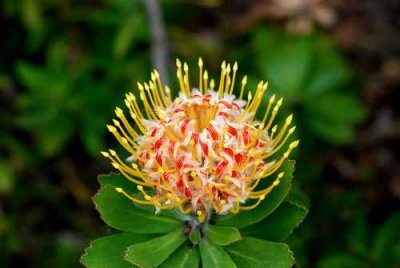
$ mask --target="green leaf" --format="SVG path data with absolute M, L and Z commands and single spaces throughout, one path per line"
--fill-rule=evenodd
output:
M 200 259 L 197 247 L 193 248 L 192 248 L 186 245 L 183 245 L 164 262 L 160 265 L 160 268 L 191 268 L 195 268 L 199 267 Z
M 191 241 L 193 245 L 197 245 L 202 238 L 201 239 L 201 234 L 199 229 L 197 228 L 196 228 L 192 230 L 189 236 L 189 240 Z
M 200 252 L 202 263 L 202 267 L 205 268 L 224 268 L 237 267 L 236 265 L 230 257 L 224 250 L 221 246 L 217 245 L 210 241 L 206 239 L 202 239 L 199 244 Z
M 34 65 L 26 62 L 20 61 L 15 66 L 16 73 L 18 78 L 24 86 L 28 88 L 30 92 L 34 93 L 34 96 L 44 98 L 40 101 L 50 101 L 57 102 L 57 104 L 61 104 L 65 101 L 72 89 L 69 79 L 68 75 L 64 72 L 57 72 L 53 70 L 46 69 L 42 66 Z
M 364 257 L 368 257 L 369 253 L 369 230 L 367 222 L 367 215 L 365 209 L 360 209 L 362 210 L 357 211 L 352 215 L 353 221 L 352 225 L 351 225 L 348 233 L 347 234 L 347 242 L 352 252 L 353 252 Z
M 366 111 L 364 107 L 360 101 L 355 96 L 347 95 L 330 94 L 321 96 L 316 99 L 314 98 L 310 99 L 305 105 L 306 112 L 311 116 L 317 117 L 327 121 L 331 123 L 349 123 L 353 124 L 361 122 L 366 116 Z
M 297 37 L 280 34 L 275 42 L 267 40 L 273 38 L 274 33 L 270 31 L 267 32 L 263 31 L 258 33 L 256 39 L 260 44 L 255 47 L 259 50 L 255 52 L 260 56 L 257 61 L 262 75 L 271 82 L 271 86 L 275 87 L 286 96 L 295 96 L 300 94 L 308 76 L 311 65 L 311 53 L 312 43 L 310 38 L 305 36 Z
M 48 125 L 45 130 L 44 128 L 39 130 L 38 131 L 35 136 L 37 145 L 37 149 L 41 154 L 43 156 L 47 157 L 51 157 L 59 154 L 66 144 L 68 140 L 73 134 L 73 125 L 69 122 L 65 121 L 64 124 L 52 125 Z
M 116 229 L 136 233 L 167 233 L 181 226 L 181 222 L 173 218 L 157 215 L 153 212 L 144 210 L 134 205 L 134 203 L 124 196 L 116 191 L 114 186 L 105 185 L 94 198 L 94 203 L 102 218 L 107 224 Z
M 103 133 L 104 125 L 101 130 L 100 128 L 95 130 L 92 125 L 91 128 L 89 127 L 82 129 L 80 135 L 82 141 L 85 147 L 86 151 L 92 155 L 93 156 L 97 156 L 99 151 L 104 147 Z
M 307 99 L 307 103 L 304 104 L 305 109 L 305 113 L 304 115 L 311 130 L 318 134 L 324 139 L 337 144 L 346 144 L 354 141 L 355 136 L 354 125 L 365 119 L 366 115 L 366 111 L 364 107 L 361 103 L 355 96 L 347 95 L 330 94 L 315 98 Z
M 317 265 L 317 268 L 333 268 L 344 267 L 359 268 L 368 267 L 368 264 L 362 261 L 355 257 L 345 253 L 341 254 L 338 254 L 325 257 L 323 257 Z
M 238 229 L 231 227 L 224 227 L 212 225 L 208 225 L 205 230 L 206 237 L 213 242 L 218 245 L 227 245 L 235 242 L 242 239 L 242 238 Z
M 157 238 L 141 243 L 133 245 L 128 248 L 126 252 L 125 260 L 137 265 L 142 266 L 157 266 L 164 262 L 168 257 L 188 238 L 183 234 L 182 227 L 172 232 Z
M 299 188 L 295 187 L 294 186 L 284 200 L 295 205 L 301 207 L 306 210 L 310 207 L 310 201 L 307 195 L 302 192 Z
M 113 43 L 113 52 L 116 57 L 124 57 L 127 53 L 130 47 L 136 42 L 146 37 L 147 31 L 147 22 L 143 15 L 143 12 L 141 12 L 136 9 L 132 9 L 118 30 Z
M 289 191 L 291 187 L 292 175 L 294 168 L 294 161 L 286 161 L 279 170 L 276 174 L 280 172 L 285 172 L 284 176 L 281 180 L 279 185 L 274 188 L 257 207 L 251 210 L 245 211 L 241 211 L 237 214 L 233 214 L 223 215 L 216 217 L 216 224 L 222 226 L 228 226 L 242 228 L 256 223 L 262 220 L 273 212 L 282 202 Z
M 308 211 L 305 207 L 299 206 L 295 204 L 285 201 L 270 215 L 266 218 L 260 222 L 254 225 L 246 227 L 242 230 L 243 234 L 249 236 L 253 236 L 261 239 L 277 241 L 281 241 L 291 234 L 294 229 L 299 226 L 305 217 Z
M 340 87 L 342 87 L 349 82 L 352 72 L 337 49 L 333 45 L 331 41 L 324 38 L 318 37 L 313 41 L 314 53 L 314 62 L 312 70 L 311 80 L 305 90 L 305 94 L 309 97 L 314 96 L 321 96 Z
M 30 35 L 30 39 L 27 45 L 30 49 L 35 49 L 39 45 L 41 40 L 42 40 L 44 29 L 46 25 L 44 17 L 43 2 L 36 0 L 21 0 L 20 3 L 21 18 L 24 25 L 27 31 Z
M 132 264 L 128 263 L 124 259 L 125 252 L 127 247 L 133 244 L 142 242 L 148 239 L 148 236 L 143 235 L 139 234 L 127 233 L 122 233 L 113 235 L 100 238 L 92 241 L 90 246 L 85 250 L 85 254 L 81 258 L 81 263 L 87 267 L 94 268 L 101 268 L 105 267 L 110 268 L 117 268 L 132 267 Z
M 377 231 L 372 243 L 371 251 L 370 255 L 375 259 L 379 259 L 381 260 L 386 259 L 395 258 L 397 262 L 400 262 L 400 256 L 395 252 L 396 248 L 398 250 L 400 246 L 400 234 L 399 230 L 400 222 L 400 214 L 398 211 L 397 213 L 393 213 L 389 219 L 384 222 L 381 227 Z
M 244 239 L 240 241 L 230 245 L 226 247 L 226 250 L 232 258 L 239 268 L 241 267 L 245 268 L 249 267 L 256 268 L 286 268 L 290 267 L 294 264 L 294 260 L 293 255 L 286 244 L 282 243 L 271 242 L 249 237 L 245 237 Z
M 354 142 L 355 137 L 355 133 L 353 129 L 348 124 L 336 123 L 332 123 L 328 121 L 321 118 L 307 117 L 309 128 L 315 133 L 323 139 L 332 143 L 337 144 L 349 144 Z
M 9 193 L 12 192 L 16 183 L 16 176 L 15 171 L 9 163 L 0 159 L 0 195 L 5 193 Z

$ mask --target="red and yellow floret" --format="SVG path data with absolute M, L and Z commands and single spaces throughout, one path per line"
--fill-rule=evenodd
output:
M 138 84 L 140 101 L 131 93 L 126 95 L 125 103 L 129 111 L 130 117 L 126 117 L 121 108 L 115 108 L 117 119 L 113 120 L 114 125 L 108 125 L 108 129 L 128 152 L 130 156 L 127 160 L 123 161 L 113 149 L 103 153 L 124 176 L 137 185 L 140 195 L 130 195 L 122 188 L 115 189 L 136 203 L 156 206 L 157 210 L 177 208 L 183 214 L 195 214 L 201 223 L 213 213 L 220 214 L 255 208 L 281 180 L 285 173 L 276 173 L 299 142 L 295 141 L 287 145 L 288 138 L 294 131 L 296 127 L 290 127 L 292 120 L 291 114 L 281 126 L 274 125 L 275 118 L 282 103 L 282 99 L 276 100 L 275 95 L 269 98 L 266 110 L 261 121 L 256 121 L 255 116 L 267 89 L 267 83 L 260 82 L 254 94 L 248 92 L 247 100 L 242 100 L 247 80 L 246 75 L 242 80 L 239 97 L 233 96 L 237 67 L 236 63 L 232 66 L 223 62 L 219 85 L 216 89 L 214 79 L 208 80 L 208 73 L 199 59 L 199 88 L 191 88 L 189 80 L 189 70 L 186 62 L 183 66 L 177 59 L 177 73 L 180 89 L 179 96 L 173 100 L 169 88 L 162 85 L 158 72 L 153 70 L 150 83 Z M 271 175 L 273 179 L 267 188 L 259 189 L 259 185 L 262 180 L 271 180 Z M 277 156 L 277 152 L 286 146 L 286 152 Z

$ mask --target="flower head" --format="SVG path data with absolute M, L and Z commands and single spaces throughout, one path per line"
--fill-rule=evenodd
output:
M 136 203 L 156 206 L 157 210 L 178 208 L 181 213 L 195 215 L 200 223 L 205 221 L 212 213 L 221 214 L 255 208 L 281 180 L 285 173 L 277 172 L 282 164 L 287 160 L 292 150 L 298 145 L 298 141 L 287 144 L 288 137 L 294 132 L 295 127 L 290 127 L 292 119 L 291 114 L 281 126 L 274 125 L 275 118 L 282 103 L 282 99 L 277 100 L 274 95 L 270 96 L 263 118 L 258 122 L 255 117 L 267 88 L 268 83 L 260 82 L 254 94 L 249 91 L 246 100 L 242 99 L 244 94 L 247 80 L 246 75 L 242 80 L 239 97 L 233 96 L 237 67 L 236 63 L 232 66 L 223 62 L 221 66 L 220 82 L 216 89 L 214 79 L 209 80 L 207 69 L 203 71 L 203 62 L 199 58 L 199 88 L 191 88 L 189 78 L 189 69 L 186 63 L 182 66 L 181 62 L 177 59 L 177 76 L 179 81 L 180 91 L 178 98 L 172 99 L 170 89 L 162 85 L 158 72 L 153 70 L 150 83 L 138 84 L 140 101 L 131 93 L 126 95 L 125 103 L 129 111 L 130 118 L 126 117 L 122 109 L 117 107 L 115 111 L 118 119 L 113 120 L 114 125 L 108 125 L 109 130 L 129 153 L 129 158 L 124 162 L 113 149 L 103 153 L 126 178 L 136 184 L 140 193 L 136 195 L 129 194 L 122 188 L 115 189 Z M 260 189 L 261 180 L 271 180 L 270 186 Z M 277 154 L 281 149 L 286 151 L 282 154 Z

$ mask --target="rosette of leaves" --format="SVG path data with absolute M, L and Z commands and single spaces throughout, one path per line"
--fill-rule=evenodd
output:
M 292 185 L 292 174 L 294 167 L 294 161 L 288 161 L 280 169 L 286 173 L 278 186 L 254 209 L 233 214 L 219 215 L 193 228 L 190 222 L 190 215 L 183 215 L 172 210 L 156 213 L 154 209 L 149 206 L 142 206 L 132 202 L 114 189 L 120 187 L 134 195 L 137 189 L 120 174 L 100 175 L 99 180 L 101 187 L 93 200 L 102 219 L 116 231 L 111 235 L 94 240 L 86 250 L 81 259 L 82 264 L 89 268 L 104 267 L 213 267 L 271 267 L 278 268 L 291 267 L 295 262 L 293 254 L 284 242 L 285 238 L 301 223 L 308 211 L 305 198 L 291 189 Z

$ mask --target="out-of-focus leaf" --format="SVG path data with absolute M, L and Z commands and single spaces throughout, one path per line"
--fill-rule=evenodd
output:
M 5 16 L 5 17 L 9 17 L 13 16 L 18 12 L 18 8 L 20 5 L 20 3 L 12 0 L 6 0 L 2 1 L 2 6 L 3 10 L 2 11 Z
M 206 237 L 216 244 L 219 245 L 227 245 L 235 242 L 242 239 L 242 238 L 238 229 L 231 227 L 224 227 L 212 225 L 208 225 L 206 229 L 205 230 Z
M 59 260 L 60 264 L 65 265 L 65 267 L 70 267 L 75 266 L 77 262 L 77 258 L 81 253 L 81 241 L 79 240 L 77 235 L 71 234 L 59 234 L 56 239 L 55 251 L 55 255 L 51 257 L 57 257 L 53 259 L 55 259 Z M 42 266 L 47 266 L 45 261 Z
M 349 94 L 349 85 L 352 73 L 340 54 L 328 39 L 316 33 L 308 36 L 295 36 L 266 28 L 256 31 L 253 35 L 253 47 L 260 73 L 270 81 L 270 86 L 283 95 L 294 108 L 305 112 L 296 114 L 304 122 L 304 126 L 328 142 L 336 144 L 346 144 L 354 141 L 354 125 L 361 122 L 366 117 L 366 110 L 360 101 L 354 96 Z M 266 101 L 262 101 L 261 107 L 265 108 Z
M 131 246 L 127 248 L 125 259 L 126 260 L 136 265 L 148 267 L 149 266 L 157 266 L 164 262 L 187 238 L 183 234 L 182 228 L 178 228 L 177 230 L 160 237 L 144 242 L 137 244 Z
M 200 259 L 197 247 L 193 248 L 186 245 L 183 245 L 175 252 L 164 262 L 160 265 L 160 268 L 187 268 L 191 267 L 195 268 L 199 267 Z
M 335 268 L 342 267 L 361 268 L 368 267 L 368 264 L 364 262 L 353 256 L 343 253 L 344 254 L 340 254 L 332 255 L 322 258 L 318 264 L 317 263 L 317 268 Z
M 94 203 L 96 204 L 96 208 L 99 212 L 102 218 L 107 224 L 116 229 L 136 233 L 164 233 L 169 232 L 181 226 L 181 222 L 172 218 L 159 215 L 157 215 L 153 212 L 141 209 L 134 205 L 132 201 L 116 191 L 114 187 L 107 185 L 102 188 L 94 198 Z
M 113 52 L 116 57 L 121 57 L 125 56 L 130 47 L 136 42 L 134 41 L 140 40 L 143 36 L 143 29 L 145 29 L 147 25 L 147 21 L 145 20 L 142 12 L 136 9 L 132 9 L 129 14 L 125 20 L 121 25 L 115 37 L 113 45 Z
M 277 173 L 281 172 L 285 172 L 284 177 L 280 181 L 279 185 L 274 188 L 257 207 L 251 210 L 241 211 L 237 214 L 221 215 L 216 218 L 216 225 L 224 226 L 228 226 L 242 228 L 258 222 L 262 220 L 273 212 L 281 203 L 289 191 L 291 187 L 292 175 L 294 168 L 294 161 L 286 161 Z
M 314 118 L 310 117 L 308 120 L 308 123 L 311 130 L 317 134 L 322 138 L 333 143 L 340 144 L 348 144 L 354 141 L 355 137 L 355 134 L 353 130 L 349 125 L 342 123 L 333 123 L 325 120 L 321 118 Z
M 263 40 L 268 40 L 270 37 L 268 32 L 258 34 L 257 42 L 261 42 L 262 48 L 255 53 L 260 56 L 257 60 L 261 73 L 270 83 L 274 87 L 285 95 L 290 97 L 299 95 L 305 84 L 306 80 L 308 77 L 311 65 L 311 51 L 312 45 L 310 37 L 300 37 L 294 38 L 289 36 L 281 35 L 281 42 L 277 45 L 275 42 L 274 46 L 266 46 L 269 42 Z
M 66 61 L 66 57 L 68 49 L 68 45 L 69 45 L 67 41 L 63 39 L 59 39 L 61 40 L 56 40 L 51 43 L 47 51 L 47 66 L 52 70 L 54 70 L 62 72 L 65 67 Z
M 348 245 L 352 251 L 361 256 L 367 257 L 369 248 L 369 240 L 368 242 L 369 234 L 368 225 L 366 219 L 366 213 L 365 209 L 355 213 L 353 217 L 353 223 L 347 236 Z
M 185 29 L 181 27 L 172 27 L 169 32 L 170 38 L 174 42 L 173 47 L 183 55 L 186 57 L 195 58 L 199 56 L 197 55 L 202 55 L 203 58 L 215 58 L 220 57 L 223 47 L 221 43 L 216 40 L 212 38 L 208 38 L 203 35 L 198 33 L 194 33 Z M 186 17 L 189 14 L 185 14 Z
M 0 141 L 0 146 L 3 146 L 6 150 L 11 151 L 13 152 L 14 156 L 17 160 L 17 161 L 22 163 L 27 167 L 33 166 L 37 164 L 39 161 L 38 157 L 36 157 L 36 152 L 32 151 L 32 149 L 28 148 L 16 137 L 14 136 L 10 133 L 3 133 L 3 134 Z
M 138 243 L 142 242 L 148 239 L 148 236 L 143 235 L 139 234 L 127 233 L 122 233 L 113 235 L 100 238 L 92 241 L 90 246 L 86 250 L 85 254 L 81 258 L 81 263 L 87 267 L 94 268 L 100 268 L 104 267 L 113 268 L 118 268 L 133 267 L 133 265 L 125 261 L 124 260 L 125 252 L 128 246 Z
M 0 194 L 6 193 L 10 193 L 13 189 L 15 184 L 16 177 L 14 171 L 10 165 L 10 164 L 2 160 L 0 160 Z
M 81 138 L 85 147 L 87 152 L 94 156 L 97 156 L 99 151 L 103 148 L 104 148 L 104 128 L 100 129 L 102 130 L 97 131 L 96 132 L 94 128 L 86 127 L 88 128 L 83 129 L 81 133 Z
M 50 157 L 55 155 L 59 153 L 65 146 L 68 140 L 71 136 L 73 132 L 73 127 L 69 122 L 65 122 L 65 124 L 52 125 L 45 129 L 42 129 L 36 133 L 36 140 L 38 148 L 37 148 L 41 155 L 46 157 Z
M 347 95 L 331 95 L 327 95 L 321 96 L 316 99 L 310 99 L 306 104 L 305 108 L 308 116 L 313 116 L 327 121 L 333 123 L 346 124 L 353 123 L 358 123 L 364 119 L 366 115 L 365 109 L 359 100 L 353 96 Z
M 400 222 L 400 213 L 395 211 L 389 218 L 378 230 L 373 240 L 370 254 L 373 259 L 382 261 L 382 263 L 394 263 L 400 264 L 400 256 L 398 251 L 396 252 L 395 250 L 399 250 L 400 246 L 400 234 L 399 230 Z
M 98 154 L 102 147 L 104 149 L 104 139 L 106 131 L 106 124 L 109 123 L 110 115 L 117 104 L 116 99 L 123 96 L 124 91 L 120 90 L 120 94 L 116 94 L 113 88 L 109 88 L 105 85 L 100 85 L 90 78 L 80 83 L 79 92 L 79 102 L 78 106 L 83 108 L 77 108 L 79 111 L 79 118 L 80 122 L 79 131 L 80 137 L 87 151 L 94 156 Z M 95 94 L 96 98 L 92 98 Z
M 221 246 L 217 245 L 210 241 L 206 239 L 204 239 L 200 241 L 199 246 L 202 264 L 202 268 L 232 268 L 237 267 L 236 265 L 230 257 L 224 250 Z
M 333 43 L 326 39 L 322 38 L 317 38 L 313 41 L 314 51 L 314 62 L 308 85 L 305 91 L 307 97 L 320 96 L 328 92 L 333 91 L 349 82 L 352 73 L 350 69 L 339 53 L 336 50 L 333 46 Z
M 107 185 L 109 185 L 115 187 L 119 187 L 130 193 L 138 192 L 137 191 L 136 186 L 133 182 L 130 181 L 122 175 L 118 173 L 112 173 L 108 174 L 105 174 L 99 175 L 98 180 L 100 184 L 103 188 Z
M 261 268 L 285 268 L 290 267 L 294 264 L 294 260 L 293 255 L 286 244 L 266 241 L 249 237 L 247 237 L 242 240 L 230 245 L 226 247 L 226 250 L 232 258 L 236 264 L 238 268 L 244 267 Z
M 4 91 L 4 88 L 11 87 L 13 86 L 13 79 L 9 76 L 0 72 L 0 93 L 3 89 Z
M 366 112 L 360 101 L 353 96 L 347 95 L 335 95 L 331 94 L 318 97 L 317 99 L 309 99 L 305 106 L 305 116 L 309 125 L 310 129 L 319 134 L 322 138 L 334 143 L 342 144 L 346 144 L 354 141 L 354 124 L 359 123 L 365 118 Z
M 43 4 L 38 0 L 22 0 L 20 6 L 21 16 L 23 23 L 25 27 L 31 34 L 31 39 L 29 44 L 30 48 L 36 47 L 39 42 L 42 36 L 45 24 L 44 22 L 42 6 Z
M 19 79 L 30 91 L 35 94 L 34 96 L 46 97 L 50 101 L 65 101 L 65 98 L 69 91 L 70 90 L 67 77 L 62 73 L 50 71 L 44 68 L 37 66 L 24 62 L 20 62 L 16 64 L 16 72 Z

